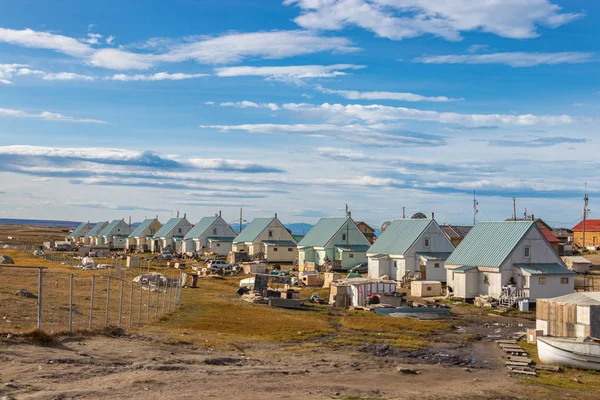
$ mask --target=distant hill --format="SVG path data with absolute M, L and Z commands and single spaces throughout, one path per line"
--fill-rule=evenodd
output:
M 30 225 L 41 226 L 60 227 L 73 228 L 79 226 L 80 222 L 71 221 L 51 220 L 46 220 L 24 219 L 0 219 L 0 224 L 17 225 Z

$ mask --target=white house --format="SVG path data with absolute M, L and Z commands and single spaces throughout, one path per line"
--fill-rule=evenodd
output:
M 308 262 L 312 262 L 318 265 L 323 265 L 326 261 L 331 261 L 335 268 L 348 269 L 366 261 L 366 253 L 371 244 L 348 213 L 347 217 L 321 218 L 319 221 L 298 244 L 298 262 L 299 266 L 303 266 Z
M 146 219 L 134 229 L 127 239 L 127 249 L 131 251 L 145 252 L 150 250 L 152 238 L 162 227 L 162 225 L 157 218 L 152 219 Z
M 123 219 L 121 220 L 114 220 L 101 231 L 96 238 L 96 246 L 107 246 L 112 249 L 125 249 L 128 236 L 132 233 L 132 229 L 129 224 Z
M 511 298 L 523 298 L 533 302 L 538 298 L 549 298 L 565 295 L 573 292 L 575 274 L 569 270 L 534 221 L 504 221 L 500 222 L 478 222 L 446 261 L 448 290 L 456 297 L 468 299 L 481 295 L 488 295 L 501 301 Z
M 172 218 L 165 224 L 161 228 L 153 237 L 151 243 L 151 251 L 156 252 L 169 251 L 176 252 L 180 251 L 182 247 L 183 239 L 188 232 L 192 229 L 193 225 L 187 220 L 185 214 L 183 218 L 178 217 Z
M 446 282 L 445 260 L 449 257 L 454 248 L 451 242 L 434 219 L 403 219 L 394 221 L 388 226 L 373 245 L 367 250 L 369 277 L 376 278 L 386 275 L 394 280 L 398 280 L 415 275 L 424 280 Z
M 297 243 L 288 229 L 284 227 L 275 214 L 274 218 L 256 218 L 244 229 L 239 234 L 233 241 L 232 247 L 232 251 L 237 252 L 246 252 L 251 256 L 256 254 L 263 253 L 269 262 L 293 262 L 297 256 Z
M 236 235 L 233 230 L 221 216 L 220 213 L 210 217 L 203 217 L 184 237 L 182 252 L 197 252 L 202 249 L 206 249 L 210 252 L 225 255 L 231 251 L 231 245 Z
M 85 236 L 92 228 L 91 224 L 88 223 L 88 222 L 84 222 L 79 225 L 66 237 L 66 241 L 73 243 L 83 242 L 83 239 Z
M 97 237 L 104 228 L 108 225 L 108 221 L 102 221 L 104 222 L 99 222 L 94 225 L 90 230 L 83 238 L 83 244 L 86 245 L 95 245 L 96 243 L 96 239 Z

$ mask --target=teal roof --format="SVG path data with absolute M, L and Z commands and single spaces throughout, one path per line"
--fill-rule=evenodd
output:
M 348 245 L 342 244 L 344 245 L 335 245 L 335 248 L 343 252 L 365 252 L 371 247 L 368 245 Z
M 305 235 L 296 234 L 292 234 L 292 236 L 297 243 L 298 243 L 303 239 Z
M 263 241 L 263 245 L 264 244 L 268 246 L 291 246 L 296 247 L 297 245 L 296 243 L 292 241 L 280 240 L 269 240 L 267 241 Z
M 417 252 L 417 255 L 422 257 L 429 261 L 438 260 L 445 260 L 453 253 L 449 252 Z
M 100 222 L 94 225 L 90 231 L 84 236 L 86 237 L 91 237 L 98 236 L 98 235 L 108 223 L 107 221 L 103 221 L 105 222 Z
M 185 235 L 184 239 L 191 239 L 198 238 L 215 222 L 216 218 L 215 215 L 211 217 L 204 217 Z
M 545 264 L 514 264 L 524 272 L 528 273 L 532 275 L 564 275 L 568 274 L 570 275 L 575 273 L 564 266 L 558 263 L 549 263 Z
M 108 236 L 111 232 L 122 220 L 113 220 L 110 224 L 105 227 L 99 234 L 98 236 Z
M 404 219 L 394 221 L 390 224 L 369 249 L 368 252 L 372 253 L 393 254 L 398 255 L 405 254 L 412 245 L 425 230 L 432 221 L 431 219 Z
M 234 243 L 248 242 L 252 242 L 276 219 L 273 217 L 269 218 L 256 218 L 240 232 L 238 236 L 234 239 Z
M 349 217 L 340 218 L 336 217 L 331 218 L 321 218 L 316 225 L 314 225 L 310 231 L 305 235 L 299 243 L 299 246 L 322 247 L 326 246 L 327 244 L 332 238 L 342 227 Z
M 131 238 L 141 237 L 148 228 L 153 224 L 156 219 L 145 219 L 141 224 L 136 227 L 136 229 L 128 236 Z M 151 235 L 145 235 L 148 236 L 153 236 Z
M 175 228 L 180 222 L 184 220 L 184 218 L 171 218 L 166 224 L 162 226 L 162 228 L 153 236 L 157 238 L 165 237 L 175 229 Z
M 510 254 L 524 236 L 535 223 L 532 221 L 502 221 L 500 222 L 481 222 L 476 224 L 446 261 L 446 265 L 481 266 L 498 268 Z
M 74 238 L 80 236 L 81 231 L 83 231 L 83 230 L 88 224 L 87 222 L 83 222 L 78 226 L 76 227 L 72 233 L 67 236 L 67 238 Z
M 460 267 L 450 270 L 454 272 L 464 273 L 464 272 L 472 269 L 476 269 L 478 267 L 472 266 L 460 266 Z
M 234 238 L 232 237 L 207 237 L 208 241 L 213 242 L 233 242 Z

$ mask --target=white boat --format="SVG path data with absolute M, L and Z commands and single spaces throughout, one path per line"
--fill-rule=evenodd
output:
M 590 339 L 565 338 L 543 337 L 537 337 L 538 354 L 540 361 L 546 364 L 553 364 L 582 369 L 600 370 L 600 343 Z

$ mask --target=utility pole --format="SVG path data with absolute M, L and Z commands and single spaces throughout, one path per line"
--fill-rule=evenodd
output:
M 588 202 L 589 200 L 587 192 L 587 183 L 586 181 L 585 186 L 584 201 L 583 216 L 582 243 L 583 248 L 585 249 L 586 247 L 585 237 L 586 231 L 586 222 L 588 210 Z
M 402 207 L 402 219 L 405 219 L 405 207 Z
M 513 220 L 515 221 L 517 220 L 516 207 L 516 198 L 513 197 Z
M 477 224 L 476 223 L 476 216 L 478 213 L 478 203 L 476 199 L 476 191 L 473 191 L 473 225 Z
M 242 210 L 244 209 L 240 208 L 240 213 L 239 228 L 239 232 L 243 231 L 242 230 L 243 222 L 243 215 Z

